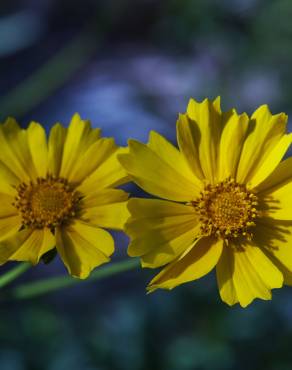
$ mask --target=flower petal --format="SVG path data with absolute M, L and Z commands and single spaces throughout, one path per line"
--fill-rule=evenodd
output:
M 257 169 L 254 176 L 250 180 L 250 186 L 255 187 L 264 181 L 275 169 L 279 164 L 291 144 L 292 138 L 292 134 L 287 135 L 283 135 L 275 144 L 273 148 L 266 155 L 264 160 L 261 164 Z
M 165 199 L 168 199 L 178 201 L 189 201 L 195 198 L 198 194 L 199 190 L 195 183 L 193 183 L 183 176 L 161 158 L 152 150 L 148 146 L 133 140 L 129 141 L 130 154 L 122 155 L 119 156 L 119 160 L 137 184 L 150 193 Z
M 128 193 L 120 189 L 101 189 L 94 192 L 91 192 L 87 194 L 86 195 L 82 200 L 82 208 L 86 209 L 96 207 L 103 205 L 120 202 L 126 201 L 128 198 Z
M 222 240 L 217 240 L 209 237 L 199 239 L 189 252 L 185 254 L 177 260 L 167 266 L 157 275 L 154 278 L 149 284 L 148 289 L 151 292 L 159 288 L 167 289 L 171 289 L 184 283 L 198 279 L 210 272 L 217 263 L 222 252 L 223 242 Z
M 6 238 L 2 238 L 5 240 L 1 240 L 0 245 L 0 263 L 1 265 L 8 261 L 13 254 L 23 245 L 33 232 L 31 229 L 26 229 L 19 231 L 18 232 L 20 225 L 17 226 L 19 227 L 13 230 L 15 231 L 6 236 Z M 2 233 L 0 230 L 0 234 L 2 237 Z M 1 227 L 0 225 L 0 229 L 1 231 Z
M 162 159 L 170 166 L 172 167 L 183 176 L 187 178 L 191 182 L 195 183 L 198 188 L 202 187 L 201 181 L 197 177 L 190 168 L 187 162 L 181 152 L 161 135 L 154 131 L 151 131 L 149 137 L 148 147 L 152 150 Z
M 189 165 L 195 176 L 201 180 L 204 180 L 205 176 L 202 169 L 200 161 L 199 148 L 201 135 L 199 129 L 197 125 L 194 121 L 191 121 L 187 114 L 180 114 L 176 124 L 177 132 L 177 139 L 180 150 Z
M 18 214 L 9 216 L 7 215 L 6 217 L 0 218 L 0 241 L 4 240 L 12 235 L 13 235 L 18 232 L 21 226 L 21 218 Z
M 210 100 L 206 99 L 201 103 L 196 102 L 194 99 L 191 99 L 187 109 L 187 116 L 180 116 L 177 125 L 177 133 L 179 146 L 186 159 L 196 175 L 200 178 L 205 178 L 213 184 L 216 177 L 217 179 L 217 163 L 220 139 L 222 127 L 221 120 L 221 111 L 218 105 L 218 100 L 213 103 Z
M 48 143 L 48 171 L 58 178 L 61 167 L 64 147 L 64 144 L 66 139 L 67 129 L 62 126 L 61 124 L 57 123 L 51 128 Z
M 89 121 L 83 121 L 77 113 L 72 118 L 71 122 L 67 130 L 67 134 L 65 140 L 64 145 L 62 162 L 60 172 L 60 177 L 68 178 L 72 169 L 75 165 L 76 161 L 84 152 L 87 149 L 86 142 L 91 129 L 91 125 Z
M 45 177 L 47 173 L 48 159 L 48 151 L 47 144 L 46 133 L 43 127 L 39 124 L 35 122 L 31 122 L 27 130 L 28 143 L 30 150 L 30 152 L 32 159 L 36 172 L 39 177 Z
M 235 178 L 237 168 L 243 144 L 245 139 L 248 126 L 249 119 L 246 114 L 239 115 L 234 111 L 232 111 L 223 115 L 223 120 L 226 121 L 224 125 L 220 142 L 219 163 L 219 176 L 218 180 L 224 180 L 229 177 Z
M 181 248 L 184 250 L 197 238 L 199 229 L 199 224 L 197 216 L 193 207 L 163 200 L 133 198 L 128 201 L 128 207 L 132 217 L 130 218 L 125 227 L 125 231 L 131 238 L 131 242 L 128 248 L 128 254 L 131 256 L 140 256 L 157 251 L 161 248 L 163 253 L 167 251 L 170 256 L 176 256 L 182 251 Z M 151 260 L 146 257 L 146 261 Z
M 283 284 L 283 276 L 281 272 L 261 250 L 260 248 L 253 244 L 243 244 L 245 245 L 233 247 L 233 267 L 229 268 L 232 272 L 230 278 L 235 288 L 238 301 L 242 307 L 246 307 L 248 305 L 256 298 L 260 298 L 264 300 L 268 300 L 271 299 L 271 289 L 276 288 L 280 288 Z M 226 303 L 233 304 L 234 302 L 230 301 Z M 227 297 L 224 295 L 225 301 L 227 301 Z
M 190 248 L 195 244 L 198 238 L 199 226 L 196 228 L 191 228 L 187 231 L 182 234 L 172 238 L 169 240 L 159 240 L 157 237 L 157 232 L 152 234 L 151 232 L 142 238 L 138 238 L 134 240 L 131 244 L 131 249 L 137 249 L 137 245 L 141 250 L 141 244 L 145 249 L 145 245 L 154 245 L 153 240 L 155 240 L 155 249 L 153 249 L 149 252 L 141 256 L 141 266 L 149 268 L 157 268 L 167 264 L 173 261 L 177 258 L 183 253 Z
M 218 286 L 221 299 L 226 303 L 231 306 L 238 302 L 238 298 L 234 282 L 232 277 L 234 273 L 234 258 L 232 250 L 229 246 L 224 245 L 222 253 L 220 258 L 216 267 L 216 273 Z
M 129 212 L 127 206 L 127 202 L 117 202 L 115 203 L 107 204 L 94 207 L 85 210 L 83 216 L 82 214 L 82 219 L 93 224 L 101 227 L 119 230 L 122 230 L 125 224 L 129 217 Z
M 276 220 L 292 220 L 292 182 L 290 182 L 274 191 L 264 196 L 266 197 L 262 197 L 263 201 L 261 206 L 261 210 L 266 217 L 272 218 Z
M 77 158 L 73 168 L 68 177 L 68 180 L 75 183 L 80 183 L 88 176 L 93 172 L 107 159 L 117 150 L 117 146 L 116 146 L 113 138 L 102 138 L 97 141 L 90 146 L 86 151 Z
M 289 158 L 281 162 L 277 167 L 266 180 L 257 186 L 257 192 L 264 194 L 269 194 L 285 185 L 290 182 L 292 182 L 292 157 Z
M 127 173 L 118 160 L 117 156 L 128 152 L 128 148 L 119 148 L 107 159 L 90 175 L 82 182 L 78 188 L 78 190 L 84 194 L 94 192 L 98 189 L 103 189 L 118 186 L 127 182 L 128 180 L 128 175 Z
M 248 135 L 244 143 L 238 167 L 236 179 L 238 182 L 243 183 L 251 182 L 251 186 L 256 186 L 267 176 L 272 172 L 281 159 L 281 154 L 287 146 L 287 139 L 282 139 L 286 129 L 287 116 L 283 113 L 276 115 L 272 115 L 266 105 L 263 105 L 255 111 L 251 118 L 248 131 Z M 268 164 L 270 160 L 271 162 L 270 168 Z M 270 157 L 274 154 L 274 158 Z
M 56 243 L 55 238 L 51 231 L 47 229 L 37 229 L 33 230 L 28 230 L 26 234 L 28 238 L 21 242 L 22 237 L 17 236 L 13 242 L 16 243 L 19 239 L 19 247 L 9 258 L 9 260 L 24 261 L 28 261 L 35 265 L 39 262 L 40 259 L 45 253 L 54 248 Z
M 292 226 L 291 222 L 278 222 L 271 219 L 261 219 L 261 221 L 257 222 L 256 231 L 254 234 L 254 242 L 258 245 L 271 256 L 272 256 L 291 272 L 292 272 Z
M 114 241 L 110 234 L 104 230 L 82 222 L 77 221 L 71 226 L 58 229 L 56 234 L 57 244 L 57 249 L 70 274 L 73 276 L 85 279 L 94 268 L 109 261 L 109 256 L 114 252 Z
M 26 130 L 22 130 L 18 125 L 14 119 L 8 118 L 4 124 L 0 126 L 0 145 L 1 149 L 0 154 L 0 159 L 20 180 L 25 181 L 29 181 L 30 179 L 35 177 L 36 173 L 33 164 L 28 145 L 27 136 Z
M 0 212 L 0 219 L 7 217 L 14 216 L 18 215 L 18 211 L 17 209 L 13 204 L 15 200 L 14 197 L 11 196 L 7 194 L 0 193 L 0 205 L 1 203 Z
M 283 162 L 282 162 L 269 178 L 262 184 L 262 187 L 267 188 L 263 191 L 259 192 L 261 201 L 261 205 L 260 203 L 262 213 L 267 217 L 279 220 L 292 220 L 292 158 L 290 158 Z
M 0 161 L 0 192 L 8 195 L 14 197 L 17 195 L 16 187 L 21 181 L 4 163 Z

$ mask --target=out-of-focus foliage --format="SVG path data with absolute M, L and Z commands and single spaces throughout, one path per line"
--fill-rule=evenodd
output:
M 290 112 L 292 104 L 291 44 L 292 38 L 292 2 L 288 0 L 139 0 L 107 1 L 85 0 L 81 2 L 76 0 L 6 0 L 0 4 L 0 116 L 15 115 L 24 126 L 31 119 L 50 125 L 57 121 L 67 122 L 75 111 L 91 119 L 95 126 L 100 126 L 106 136 L 113 135 L 123 145 L 130 136 L 146 142 L 149 130 L 155 129 L 173 140 L 175 136 L 175 123 L 178 111 L 184 111 L 190 95 L 198 99 L 221 95 L 225 109 L 235 106 L 250 113 L 259 104 L 268 103 L 274 113 L 281 111 Z M 0 370 L 15 370 L 227 370 L 289 370 L 292 364 L 290 345 L 292 338 L 292 292 L 290 287 L 274 292 L 272 302 L 256 302 L 246 309 L 226 307 L 218 297 L 214 276 L 178 288 L 171 292 L 157 292 L 146 296 L 144 288 L 154 272 L 136 271 L 99 282 L 68 289 L 31 301 L 6 301 L 4 292 L 1 296 L 0 317 Z M 59 261 L 55 261 L 47 266 L 41 265 L 25 275 L 28 280 L 65 272 Z M 116 234 L 118 257 L 125 258 L 127 239 L 120 234 Z M 127 186 L 135 195 L 140 194 L 134 186 Z

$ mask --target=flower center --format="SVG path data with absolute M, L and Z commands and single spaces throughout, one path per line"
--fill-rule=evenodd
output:
M 200 197 L 191 203 L 199 213 L 201 224 L 201 231 L 203 235 L 215 235 L 222 238 L 227 241 L 229 239 L 244 236 L 248 239 L 252 239 L 252 234 L 249 229 L 255 225 L 255 220 L 259 215 L 258 211 L 256 207 L 258 205 L 257 196 L 247 189 L 245 185 L 236 183 L 235 180 L 229 178 L 214 185 L 207 185 L 201 193 Z
M 53 231 L 55 227 L 64 223 L 74 216 L 78 210 L 78 206 L 80 199 L 75 190 L 71 188 L 66 179 L 60 178 L 56 178 L 48 174 L 46 178 L 37 178 L 37 182 L 21 183 L 17 188 L 18 194 L 13 205 L 20 211 L 22 218 L 22 223 L 24 227 L 41 228 L 48 227 Z

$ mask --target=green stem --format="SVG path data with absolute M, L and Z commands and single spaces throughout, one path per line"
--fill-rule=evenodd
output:
M 45 279 L 35 282 L 22 284 L 14 288 L 11 292 L 10 296 L 15 299 L 26 299 L 45 294 L 49 292 L 55 291 L 60 289 L 78 284 L 82 284 L 86 282 L 90 282 L 105 278 L 122 272 L 131 270 L 136 268 L 140 265 L 139 259 L 132 258 L 104 266 L 99 268 L 90 275 L 90 277 L 85 280 L 76 279 L 69 276 L 56 277 Z
M 24 262 L 15 266 L 15 267 L 5 273 L 1 276 L 0 277 L 0 288 L 2 288 L 14 280 L 21 275 L 31 267 L 31 264 L 29 263 Z

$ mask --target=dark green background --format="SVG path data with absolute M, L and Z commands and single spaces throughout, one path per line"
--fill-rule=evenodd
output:
M 32 119 L 42 122 L 48 128 L 57 121 L 67 124 L 75 111 L 92 120 L 94 126 L 100 126 L 106 136 L 115 136 L 119 144 L 125 144 L 128 136 L 146 141 L 150 129 L 155 129 L 174 141 L 177 114 L 184 111 L 190 95 L 198 99 L 221 95 L 224 110 L 236 106 L 240 112 L 245 110 L 250 114 L 259 104 L 268 103 L 273 113 L 284 111 L 290 114 L 292 103 L 292 22 L 292 2 L 288 0 L 220 0 L 118 1 L 21 0 L 15 1 L 2 1 L 0 5 L 0 116 L 3 121 L 7 115 L 15 116 L 24 127 Z M 119 276 L 93 283 L 87 283 L 31 300 L 21 301 L 10 301 L 6 298 L 9 288 L 0 293 L 0 370 L 214 370 L 218 369 L 287 370 L 292 369 L 292 291 L 289 287 L 274 291 L 272 302 L 257 301 L 244 310 L 237 306 L 230 308 L 219 300 L 215 278 L 212 274 L 198 281 L 178 288 L 171 292 L 158 291 L 150 295 L 145 295 L 145 287 L 154 272 L 148 270 L 129 272 Z M 65 273 L 62 263 L 57 259 L 48 266 L 41 265 L 29 271 L 17 283 Z M 126 258 L 127 239 L 121 234 L 116 233 L 117 249 L 115 259 Z M 136 195 L 141 194 L 134 185 L 127 187 Z M 1 273 L 9 269 L 12 265 L 0 267 Z

